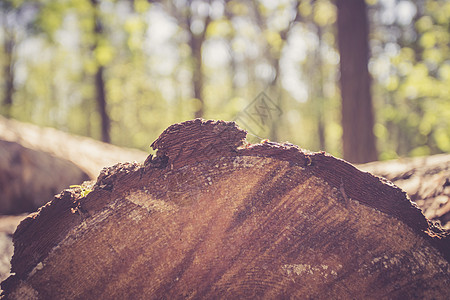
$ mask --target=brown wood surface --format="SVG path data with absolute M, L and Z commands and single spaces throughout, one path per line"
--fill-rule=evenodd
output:
M 440 223 L 443 228 L 450 230 L 450 154 L 439 154 L 434 156 L 411 158 L 406 158 L 389 161 L 367 163 L 357 167 L 388 179 L 407 192 L 409 196 L 422 210 L 425 216 L 430 220 Z
M 66 190 L 39 211 L 22 222 L 13 236 L 15 250 L 11 269 L 15 274 L 2 283 L 5 299 L 217 299 L 279 299 L 286 298 L 353 299 L 385 298 L 392 299 L 445 299 L 450 292 L 450 251 L 448 233 L 433 226 L 409 200 L 405 192 L 388 182 L 324 153 L 308 153 L 291 144 L 266 143 L 245 146 L 245 133 L 230 122 L 193 120 L 169 127 L 153 144 L 158 150 L 156 157 L 149 157 L 143 166 L 137 163 L 120 164 L 102 171 L 91 193 L 86 197 L 81 197 L 81 190 Z

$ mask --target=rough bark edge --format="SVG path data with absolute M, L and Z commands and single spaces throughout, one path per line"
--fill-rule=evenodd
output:
M 241 129 L 233 122 L 217 121 L 197 119 L 175 124 L 167 128 L 151 146 L 158 152 L 155 158 L 149 157 L 146 161 L 146 165 L 155 165 L 162 167 L 176 168 L 193 162 L 216 158 L 220 156 L 254 156 L 269 157 L 287 161 L 291 164 L 306 167 L 316 176 L 322 178 L 335 188 L 339 190 L 344 198 L 350 198 L 358 201 L 362 204 L 376 209 L 398 219 L 410 227 L 421 236 L 430 241 L 443 255 L 450 263 L 450 233 L 427 220 L 416 204 L 412 202 L 406 193 L 391 182 L 381 177 L 360 170 L 351 164 L 341 159 L 336 158 L 324 152 L 311 153 L 289 143 L 283 144 L 265 141 L 260 144 L 246 145 L 245 140 L 247 132 Z M 373 195 L 383 196 L 377 198 Z
M 436 154 L 431 156 L 408 158 L 403 158 L 387 161 L 381 161 L 358 165 L 356 166 L 360 169 L 386 178 L 407 192 L 408 196 L 421 208 L 425 216 L 433 222 L 449 231 L 450 229 L 450 202 L 445 205 L 445 198 L 450 198 L 450 154 Z
M 383 212 L 400 220 L 439 250 L 445 259 L 450 262 L 450 237 L 449 232 L 436 227 L 426 219 L 417 206 L 412 203 L 406 193 L 389 181 L 358 169 L 345 161 L 334 157 L 323 152 L 315 153 L 308 152 L 292 144 L 286 143 L 282 144 L 269 142 L 241 147 L 238 145 L 244 145 L 246 132 L 238 128 L 234 122 L 219 121 L 215 122 L 197 119 L 169 126 L 152 145 L 158 150 L 156 156 L 150 155 L 143 166 L 137 163 L 118 164 L 102 170 L 92 191 L 87 197 L 82 197 L 79 190 L 65 190 L 51 202 L 44 206 L 36 213 L 23 220 L 15 232 L 13 240 L 15 248 L 12 264 L 12 272 L 17 274 L 10 277 L 2 283 L 4 293 L 25 279 L 30 271 L 62 240 L 70 229 L 81 223 L 83 219 L 103 208 L 110 198 L 111 193 L 130 182 L 145 177 L 149 178 L 152 173 L 164 172 L 164 169 L 176 169 L 199 162 L 220 157 L 252 156 L 272 158 L 287 161 L 291 164 L 304 167 L 318 177 L 322 178 L 339 191 L 344 199 L 352 198 L 362 204 Z M 23 236 L 24 231 L 29 235 L 38 234 L 46 238 L 35 241 L 37 248 L 31 247 Z M 198 136 L 190 135 L 191 139 L 185 139 L 187 135 L 184 129 L 193 132 L 202 133 Z M 384 198 L 377 202 L 372 195 L 382 195 Z M 226 132 L 227 140 L 216 135 L 221 132 Z M 219 123 L 222 130 L 213 130 Z M 40 252 L 27 253 L 32 248 Z M 388 203 L 391 207 L 383 206 Z M 51 223 L 52 227 L 47 226 Z

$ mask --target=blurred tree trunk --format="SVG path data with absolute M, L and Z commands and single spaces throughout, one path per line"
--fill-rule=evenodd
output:
M 14 33 L 10 31 L 7 27 L 5 17 L 4 20 L 4 38 L 3 44 L 4 60 L 3 72 L 5 89 L 4 90 L 3 105 L 3 112 L 6 117 L 11 117 L 11 107 L 13 102 L 14 84 L 14 54 L 15 42 Z
M 270 139 L 274 141 L 279 140 L 279 128 L 283 127 L 282 125 L 283 121 L 282 114 L 282 107 L 283 109 L 282 100 L 283 94 L 281 93 L 279 81 L 280 81 L 280 65 L 281 53 L 285 44 L 286 44 L 288 37 L 290 31 L 295 24 L 300 21 L 300 16 L 298 12 L 300 1 L 295 1 L 292 5 L 292 7 L 294 14 L 285 28 L 278 32 L 279 36 L 282 41 L 282 44 L 279 49 L 272 47 L 266 39 L 266 45 L 264 45 L 264 55 L 267 60 L 273 69 L 273 77 L 267 82 L 268 90 L 277 96 L 276 103 L 279 109 L 272 109 L 267 111 L 268 116 L 267 120 L 270 127 L 268 134 Z M 251 3 L 255 13 L 255 20 L 263 35 L 268 31 L 268 21 L 262 10 L 262 7 L 258 1 L 253 0 Z
M 310 58 L 306 61 L 305 66 L 307 74 L 307 83 L 311 90 L 309 95 L 311 104 L 311 111 L 317 125 L 315 130 L 317 138 L 315 140 L 314 149 L 327 150 L 325 133 L 326 125 L 325 110 L 326 108 L 324 86 L 325 77 L 326 77 L 325 65 L 322 54 L 322 49 L 326 43 L 323 38 L 323 34 L 326 30 L 327 25 L 321 24 L 313 17 L 319 14 L 318 9 L 317 0 L 311 1 L 313 9 L 312 13 L 307 16 L 301 16 L 300 21 L 312 29 L 313 29 L 317 36 L 318 45 L 311 53 Z
M 324 64 L 322 55 L 323 39 L 323 30 L 321 26 L 317 24 L 315 24 L 317 30 L 318 46 L 314 56 L 316 64 L 318 80 L 315 86 L 317 98 L 316 110 L 317 116 L 317 130 L 319 141 L 319 150 L 326 150 L 325 127 L 325 119 L 324 115 L 325 111 L 325 107 L 324 80 Z M 314 6 L 316 10 L 317 6 Z
M 205 25 L 205 29 L 199 34 L 194 34 L 190 28 L 189 31 L 189 45 L 191 49 L 192 53 L 192 61 L 193 59 L 192 68 L 193 68 L 192 72 L 193 88 L 194 98 L 199 101 L 194 114 L 195 118 L 202 118 L 204 115 L 204 108 L 203 87 L 204 82 L 202 56 L 202 49 L 203 43 L 205 39 L 206 28 L 208 21 Z M 189 17 L 187 22 L 190 24 L 193 18 Z
M 194 115 L 195 118 L 202 118 L 204 115 L 204 103 L 203 90 L 204 80 L 202 56 L 202 50 L 203 44 L 206 38 L 206 31 L 212 17 L 209 14 L 205 16 L 201 16 L 195 8 L 192 0 L 189 0 L 186 5 L 178 5 L 181 3 L 176 3 L 173 1 L 166 1 L 166 9 L 178 22 L 188 34 L 188 44 L 191 50 L 192 64 L 192 79 L 193 97 L 199 101 L 196 104 Z M 193 25 L 193 21 L 199 21 L 203 22 L 203 28 L 198 27 L 199 23 Z M 210 6 L 210 1 L 202 1 L 206 5 Z
M 101 126 L 102 142 L 111 142 L 110 135 L 110 119 L 106 107 L 106 94 L 105 90 L 104 71 L 104 66 L 99 66 L 96 72 L 95 77 L 95 84 L 96 88 L 97 98 L 98 107 L 101 118 Z
M 340 82 L 341 86 L 342 106 L 343 146 L 343 151 L 344 159 L 356 163 L 362 163 L 372 161 L 377 159 L 377 152 L 375 144 L 375 137 L 373 131 L 374 119 L 370 87 L 371 87 L 371 81 L 368 69 L 369 50 L 368 39 L 368 34 L 369 30 L 366 5 L 364 1 L 337 0 L 337 18 L 338 42 L 340 57 Z
M 104 67 L 101 63 L 97 61 L 97 69 L 95 73 L 95 81 L 96 99 L 101 120 L 101 135 L 102 141 L 108 143 L 111 141 L 110 134 L 110 123 L 111 123 L 109 115 L 107 111 L 107 100 L 105 87 L 104 72 Z M 99 14 L 99 0 L 91 0 L 92 8 L 93 6 L 94 26 L 95 42 L 93 47 L 94 51 L 99 45 L 99 39 L 103 32 L 103 28 L 101 20 Z
M 325 113 L 324 102 L 325 98 L 324 91 L 324 74 L 323 70 L 324 66 L 322 55 L 323 39 L 322 27 L 312 22 L 316 28 L 317 32 L 318 44 L 317 50 L 314 52 L 314 56 L 311 58 L 312 63 L 310 71 L 309 76 L 312 81 L 310 84 L 312 88 L 312 92 L 314 93 L 313 105 L 317 120 L 317 133 L 319 145 L 318 145 L 320 150 L 326 150 L 325 129 L 325 124 L 324 111 Z

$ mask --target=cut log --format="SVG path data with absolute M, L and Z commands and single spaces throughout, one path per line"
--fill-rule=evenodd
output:
M 425 216 L 432 221 L 439 222 L 443 228 L 450 230 L 450 154 L 439 154 L 433 156 L 413 158 L 405 158 L 392 161 L 375 162 L 359 165 L 361 169 L 386 178 L 407 192 L 410 197 L 422 210 Z
M 45 152 L 61 159 L 68 160 L 79 167 L 94 180 L 102 169 L 118 162 L 132 162 L 134 161 L 143 162 L 147 156 L 145 152 L 136 149 L 124 148 L 119 147 L 109 144 L 100 142 L 90 138 L 78 136 L 57 130 L 53 128 L 44 128 L 34 125 L 20 122 L 0 116 L 0 140 L 18 143 L 24 147 L 37 151 Z
M 293 145 L 267 142 L 245 146 L 245 133 L 230 122 L 196 120 L 170 126 L 152 145 L 158 150 L 156 156 L 149 156 L 144 165 L 136 163 L 120 164 L 103 170 L 91 192 L 86 196 L 86 189 L 67 190 L 20 224 L 13 237 L 15 249 L 12 261 L 12 275 L 2 283 L 5 299 L 167 299 L 190 298 L 259 299 L 300 298 L 341 299 L 389 298 L 446 299 L 450 291 L 450 240 L 447 232 L 434 227 L 401 189 L 382 179 L 324 153 L 309 153 Z
M 0 214 L 14 214 L 34 211 L 51 199 L 64 188 L 81 183 L 85 180 L 95 179 L 103 167 L 110 166 L 118 162 L 133 161 L 143 162 L 146 156 L 145 152 L 133 149 L 127 149 L 99 142 L 92 139 L 73 135 L 50 128 L 42 128 L 34 125 L 23 123 L 0 116 Z
M 34 211 L 51 199 L 63 189 L 90 179 L 88 175 L 81 169 L 69 161 L 54 156 L 45 152 L 28 149 L 16 143 L 4 141 L 0 140 L 0 214 L 15 214 Z

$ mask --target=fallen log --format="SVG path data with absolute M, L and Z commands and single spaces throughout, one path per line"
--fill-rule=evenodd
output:
M 142 151 L 135 149 L 120 147 L 94 140 L 95 139 L 70 134 L 53 128 L 43 127 L 17 121 L 0 116 L 0 140 L 17 143 L 26 148 L 36 151 L 44 152 L 60 159 L 67 160 L 80 168 L 93 179 L 97 177 L 102 168 L 113 165 L 118 162 L 130 162 L 135 161 L 142 162 L 147 155 Z
M 110 166 L 118 162 L 135 161 L 143 162 L 147 153 L 134 149 L 127 149 L 96 141 L 92 139 L 73 135 L 51 128 L 43 128 L 30 124 L 20 122 L 0 116 L 0 214 L 15 214 L 34 211 L 51 199 L 57 193 L 71 185 L 77 185 L 86 180 L 95 179 L 103 167 Z
M 450 230 L 450 154 L 439 154 L 431 156 L 412 158 L 406 158 L 390 161 L 373 162 L 357 166 L 361 169 L 386 178 L 404 190 L 415 203 L 420 207 L 424 214 L 428 219 L 441 224 L 443 228 Z
M 3 298 L 10 299 L 97 299 L 224 298 L 228 299 L 255 298 L 393 298 L 446 299 L 450 291 L 450 240 L 447 232 L 430 223 L 402 190 L 383 179 L 361 171 L 349 164 L 324 153 L 309 153 L 294 145 L 265 142 L 254 145 L 245 145 L 245 132 L 231 122 L 196 120 L 170 126 L 151 146 L 158 151 L 155 156 L 149 156 L 143 165 L 136 163 L 118 164 L 102 171 L 94 186 L 66 190 L 19 225 L 13 238 L 15 248 L 12 260 L 12 275 L 2 283 Z
M 26 148 L 17 143 L 4 141 L 0 140 L 0 214 L 16 214 L 35 211 L 63 189 L 90 179 L 88 175 L 78 167 L 69 161 L 54 156 L 48 153 L 34 150 Z

